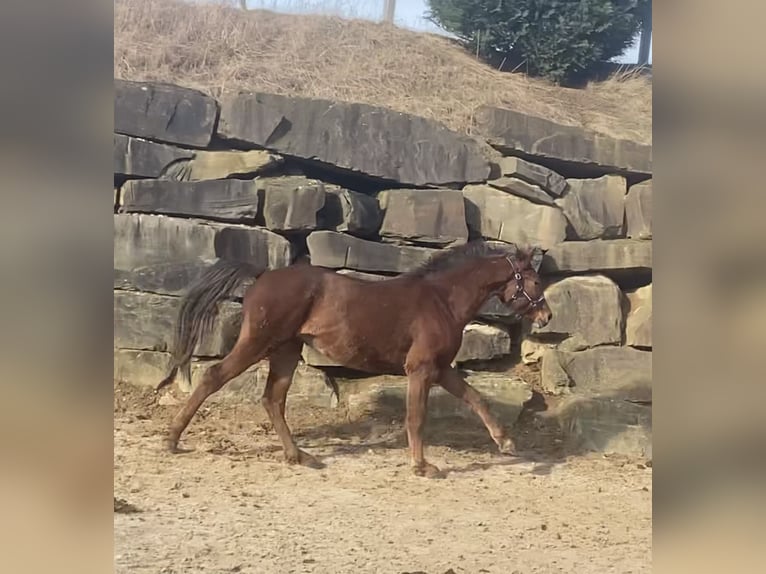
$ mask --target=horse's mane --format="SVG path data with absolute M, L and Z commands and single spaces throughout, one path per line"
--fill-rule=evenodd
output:
M 476 240 L 440 251 L 433 255 L 431 259 L 405 274 L 412 277 L 422 277 L 440 271 L 449 269 L 473 259 L 512 255 L 514 259 L 532 261 L 534 254 L 534 249 L 526 246 L 522 247 L 511 244 L 500 244 L 488 243 L 481 240 Z

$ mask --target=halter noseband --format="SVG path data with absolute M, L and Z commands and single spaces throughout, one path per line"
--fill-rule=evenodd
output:
M 543 294 L 534 300 L 527 292 L 523 285 L 523 278 L 521 274 L 518 270 L 511 256 L 509 255 L 505 259 L 509 262 L 514 273 L 514 279 L 516 282 L 516 292 L 511 297 L 511 301 L 517 300 L 520 295 L 527 299 L 529 304 L 529 308 L 535 308 L 543 303 L 545 299 Z M 520 315 L 522 313 L 516 312 Z

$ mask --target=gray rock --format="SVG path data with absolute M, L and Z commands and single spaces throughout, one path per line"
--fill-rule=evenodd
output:
M 248 262 L 258 268 L 267 269 L 275 269 L 290 266 L 294 256 L 293 247 L 287 239 L 267 229 L 243 225 L 211 223 L 210 224 L 216 231 L 215 243 L 217 256 L 225 259 Z
M 464 329 L 461 346 L 454 360 L 455 364 L 475 360 L 491 360 L 509 354 L 511 350 L 511 339 L 509 333 L 500 327 L 475 323 L 467 325 Z
M 552 318 L 546 326 L 541 328 L 532 328 L 531 335 L 550 334 L 559 334 L 567 337 L 557 345 L 560 350 L 575 351 L 606 344 L 620 344 L 622 337 L 623 314 L 621 303 L 622 293 L 615 283 L 603 276 L 578 276 L 566 278 L 553 284 L 546 289 L 545 296 L 552 313 Z
M 512 177 L 504 177 L 488 181 L 487 184 L 495 188 L 539 204 L 552 206 L 556 205 L 555 200 L 538 186 Z
M 368 281 L 379 281 L 384 280 L 390 278 L 387 276 L 379 275 L 375 274 L 367 273 L 349 269 L 340 269 L 335 273 L 342 275 L 361 280 Z
M 285 232 L 315 230 L 318 226 L 318 215 L 325 203 L 325 190 L 324 185 L 321 181 L 300 176 L 280 176 L 278 177 L 261 178 L 256 181 L 257 186 L 263 197 L 263 213 L 266 227 L 272 230 Z
M 639 174 L 652 174 L 652 147 L 627 140 L 621 140 L 578 127 L 561 125 L 541 118 L 527 115 L 513 110 L 483 106 L 477 112 L 476 117 L 478 131 L 486 136 L 491 144 L 506 153 L 520 152 L 534 156 L 557 159 L 579 164 L 589 164 L 612 170 L 616 169 Z
M 114 349 L 114 380 L 138 386 L 154 387 L 166 374 L 166 370 L 170 360 L 170 354 L 162 352 Z M 326 382 L 327 375 L 320 370 L 300 364 L 296 370 L 290 390 L 289 401 L 291 405 L 308 405 L 320 407 L 330 407 L 332 395 Z M 268 372 L 268 361 L 262 361 L 252 366 L 224 386 L 221 390 L 210 397 L 209 401 L 225 403 L 258 402 L 262 394 Z M 206 369 L 218 361 L 197 358 L 192 361 L 191 368 L 192 381 L 190 386 L 181 376 L 176 377 L 175 386 L 184 393 L 188 393 L 199 384 Z M 176 402 L 180 404 L 186 398 L 182 396 Z M 174 388 L 171 392 L 177 394 Z
M 652 349 L 652 286 L 651 284 L 626 294 L 628 305 L 628 312 L 626 320 L 625 330 L 626 344 L 633 347 L 646 348 Z
M 319 215 L 321 228 L 347 233 L 362 237 L 375 236 L 378 232 L 382 222 L 382 215 L 377 198 L 333 185 L 325 184 L 326 193 L 324 206 Z
M 195 154 L 194 150 L 186 150 L 169 145 L 152 142 L 119 134 L 114 134 L 114 174 L 131 177 L 162 178 L 170 167 L 176 162 L 181 162 L 191 160 Z
M 114 291 L 114 347 L 122 349 L 157 351 L 168 351 L 172 348 L 174 327 L 182 298 L 146 293 L 123 291 Z M 241 322 L 241 304 L 227 301 L 220 305 L 219 316 L 209 337 L 199 343 L 193 354 L 200 356 L 219 357 L 230 351 L 237 339 Z
M 302 98 L 294 98 L 271 94 L 255 93 L 251 94 L 226 95 L 222 98 L 218 134 L 222 137 L 249 143 L 287 155 L 318 161 L 341 168 L 409 185 L 440 185 L 452 183 L 483 181 L 490 175 L 490 165 L 479 142 L 449 130 L 441 124 L 422 118 L 368 105 Z
M 552 170 L 542 166 L 529 162 L 517 157 L 504 157 L 497 162 L 502 174 L 502 175 L 520 179 L 540 187 L 552 196 L 560 197 L 567 187 L 567 183 L 564 177 Z
M 647 181 L 639 184 L 631 185 L 625 198 L 625 212 L 627 227 L 627 236 L 631 238 L 642 239 L 652 239 L 652 180 Z
M 563 241 L 566 236 L 566 220 L 560 208 L 535 204 L 523 199 L 503 192 L 487 185 L 469 185 L 462 190 L 466 200 L 466 216 L 469 228 L 482 237 L 517 244 L 528 244 L 546 250 Z
M 587 451 L 622 455 L 632 457 L 651 457 L 652 443 L 652 409 L 650 405 L 637 404 L 624 400 L 599 397 L 594 398 L 575 396 L 569 396 L 549 415 L 556 418 L 562 431 L 563 445 L 567 452 L 578 452 Z
M 543 273 L 565 273 L 591 271 L 630 270 L 652 269 L 652 242 L 628 239 L 616 239 L 560 243 L 546 252 L 541 268 Z
M 195 147 L 205 147 L 210 143 L 218 113 L 218 103 L 211 97 L 199 91 L 164 83 L 150 82 L 138 82 L 115 79 L 114 116 L 114 131 L 122 134 Z
M 179 295 L 187 290 L 190 284 L 194 280 L 218 258 L 224 258 L 247 261 L 261 268 L 276 268 L 288 266 L 292 260 L 292 248 L 286 239 L 266 229 L 144 214 L 115 214 L 114 219 L 114 287 L 120 289 L 132 289 L 163 294 Z
M 402 273 L 413 269 L 429 260 L 434 250 L 417 247 L 401 246 L 368 241 L 344 234 L 328 231 L 315 231 L 308 236 L 307 244 L 312 264 L 319 266 L 337 269 L 350 269 L 375 272 Z
M 121 211 L 126 212 L 158 213 L 168 215 L 177 215 L 199 217 L 225 221 L 243 221 L 254 222 L 258 212 L 258 190 L 255 182 L 250 180 L 220 179 L 194 182 L 183 182 L 159 180 L 129 180 L 122 186 L 121 203 Z
M 468 237 L 463 194 L 455 190 L 425 189 L 419 190 L 411 189 L 394 189 L 382 191 L 378 195 L 378 200 L 384 215 L 380 233 L 383 237 L 443 246 L 456 241 L 466 241 Z
M 569 188 L 566 194 L 555 201 L 562 209 L 573 230 L 574 234 L 570 239 L 588 240 L 600 238 L 605 239 L 616 238 L 624 236 L 625 197 L 627 190 L 626 180 L 623 176 L 615 175 L 608 175 L 595 179 L 568 179 Z
M 342 367 L 343 365 L 331 359 L 309 345 L 304 344 L 302 350 L 302 359 L 305 364 L 314 367 Z
M 598 347 L 583 351 L 571 352 L 554 349 L 546 350 L 542 358 L 541 377 L 541 384 L 546 391 L 556 394 L 569 393 L 590 397 L 601 397 L 638 402 L 652 402 L 652 353 L 627 347 Z

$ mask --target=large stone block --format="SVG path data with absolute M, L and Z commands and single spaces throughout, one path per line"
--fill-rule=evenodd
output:
M 497 189 L 528 200 L 534 203 L 538 203 L 544 205 L 555 206 L 555 200 L 542 189 L 538 186 L 516 178 L 510 177 L 502 177 L 497 179 L 488 181 L 487 184 Z
M 568 273 L 589 271 L 639 270 L 652 268 L 652 242 L 628 239 L 617 239 L 615 240 L 571 241 L 560 243 L 546 252 L 541 268 L 543 273 Z
M 477 112 L 477 129 L 487 137 L 491 144 L 506 153 L 516 152 L 578 164 L 588 164 L 611 170 L 615 169 L 640 174 L 652 174 L 652 147 L 627 140 L 616 139 L 605 135 L 578 127 L 561 125 L 541 118 L 528 115 L 508 109 L 483 106 Z
M 194 150 L 181 149 L 170 145 L 162 144 L 114 133 L 114 164 L 113 168 L 114 174 L 131 177 L 154 178 L 161 178 L 165 176 L 166 172 L 174 163 L 191 160 L 195 154 Z
M 631 238 L 642 239 L 652 239 L 652 181 L 650 180 L 639 184 L 631 185 L 625 198 L 625 215 L 627 227 L 627 236 Z
M 114 131 L 123 134 L 195 147 L 206 147 L 210 142 L 218 114 L 218 103 L 211 97 L 199 91 L 169 84 L 153 82 L 138 82 L 115 79 L 114 118 Z
M 245 142 L 291 156 L 318 161 L 341 168 L 408 185 L 441 185 L 450 183 L 483 181 L 489 176 L 490 166 L 480 142 L 449 130 L 441 124 L 422 118 L 368 105 L 258 93 L 222 96 L 218 133 L 222 137 Z
M 121 211 L 200 217 L 224 221 L 245 222 L 254 222 L 258 212 L 259 202 L 256 182 L 251 180 L 220 179 L 194 182 L 184 182 L 160 180 L 129 180 L 123 186 L 121 192 Z
M 468 325 L 464 328 L 461 346 L 456 355 L 454 361 L 458 363 L 475 360 L 491 360 L 509 354 L 511 350 L 511 339 L 508 331 L 496 326 L 473 323 Z
M 364 271 L 398 273 L 409 271 L 429 260 L 434 250 L 424 248 L 407 246 L 400 246 L 363 240 L 349 235 L 328 231 L 317 231 L 310 234 L 307 239 L 307 244 L 312 264 L 335 269 L 351 269 Z
M 562 209 L 574 233 L 571 239 L 587 240 L 601 238 L 605 239 L 622 237 L 624 232 L 625 197 L 627 190 L 625 177 L 617 175 L 606 175 L 596 179 L 568 179 L 569 188 L 565 195 L 556 202 Z
M 171 354 L 162 352 L 114 349 L 114 380 L 138 386 L 154 386 L 166 376 Z M 327 375 L 320 370 L 304 365 L 299 365 L 295 372 L 289 395 L 290 405 L 303 404 L 320 407 L 333 407 L 332 395 L 327 383 Z M 268 373 L 268 361 L 262 361 L 252 366 L 229 382 L 218 392 L 212 395 L 208 400 L 222 402 L 260 401 Z M 181 375 L 177 376 L 175 383 L 182 392 L 187 393 L 199 384 L 206 369 L 217 361 L 195 358 L 191 364 L 191 385 Z
M 123 291 L 114 291 L 114 348 L 153 351 L 169 351 L 172 347 L 174 335 L 174 327 L 182 298 L 146 293 Z M 241 322 L 241 305 L 234 302 L 226 301 L 219 306 L 219 316 L 210 335 L 196 346 L 194 354 L 198 356 L 219 357 L 230 351 L 237 339 Z
M 517 157 L 503 157 L 497 162 L 503 176 L 508 176 L 515 179 L 520 179 L 541 188 L 551 195 L 557 197 L 561 196 L 567 188 L 567 183 L 566 179 L 554 171 L 545 167 L 529 162 Z
M 517 244 L 529 244 L 545 250 L 551 248 L 565 239 L 567 222 L 561 210 L 557 207 L 536 204 L 486 185 L 469 185 L 462 190 L 466 200 L 466 216 L 469 227 L 482 237 Z
M 180 294 L 216 259 L 215 244 L 216 229 L 195 220 L 138 214 L 115 214 L 114 219 L 114 251 L 113 255 L 114 277 L 114 288 L 133 289 L 157 293 Z
M 157 293 L 177 295 L 183 293 L 198 276 L 218 258 L 224 258 L 247 261 L 261 268 L 276 268 L 288 266 L 292 260 L 292 248 L 286 239 L 265 229 L 246 226 L 221 224 L 196 220 L 144 214 L 115 214 L 114 219 L 114 287 L 121 289 L 132 289 Z
M 628 346 L 652 349 L 652 286 L 651 284 L 626 294 L 628 305 L 628 312 L 625 327 L 625 342 Z
M 315 230 L 318 226 L 318 215 L 325 203 L 325 190 L 324 185 L 321 181 L 297 175 L 261 178 L 255 182 L 263 198 L 263 213 L 266 227 L 272 230 L 285 232 Z
M 375 236 L 379 231 L 382 221 L 382 215 L 377 198 L 330 184 L 325 184 L 325 203 L 319 215 L 320 228 L 343 232 L 362 237 Z
M 627 347 L 598 347 L 583 351 L 571 352 L 554 349 L 547 349 L 542 357 L 541 384 L 546 391 L 557 394 L 572 393 L 588 397 L 601 397 L 638 402 L 652 402 L 652 353 Z
M 468 239 L 468 235 L 463 194 L 459 191 L 453 190 L 425 189 L 421 190 L 409 189 L 394 189 L 382 191 L 378 195 L 378 200 L 384 215 L 380 232 L 381 236 L 393 239 L 419 242 L 428 244 L 443 245 Z
M 553 284 L 546 289 L 545 296 L 552 313 L 552 317 L 548 324 L 541 328 L 532 328 L 531 333 L 535 335 L 544 334 L 559 334 L 567 337 L 557 345 L 561 350 L 574 351 L 605 344 L 620 344 L 622 337 L 623 314 L 621 303 L 622 294 L 617 285 L 608 278 L 601 276 L 568 277 Z

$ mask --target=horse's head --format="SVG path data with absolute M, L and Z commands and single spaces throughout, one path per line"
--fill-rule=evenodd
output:
M 511 266 L 512 273 L 511 277 L 499 294 L 500 300 L 517 314 L 531 321 L 536 328 L 544 327 L 551 319 L 552 313 L 544 297 L 544 285 L 533 265 L 533 249 L 528 249 L 520 250 L 506 258 Z

